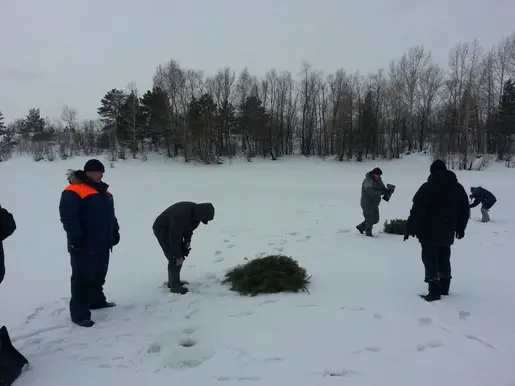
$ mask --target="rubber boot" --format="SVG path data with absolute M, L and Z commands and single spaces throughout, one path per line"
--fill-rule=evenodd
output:
M 180 267 L 171 267 L 169 263 L 168 270 L 168 287 L 170 290 L 170 292 L 179 294 L 183 295 L 187 293 L 188 293 L 188 289 L 183 286 L 180 281 Z
M 485 223 L 490 221 L 490 219 L 489 214 L 487 209 L 481 209 L 482 217 L 482 222 Z
M 183 286 L 189 284 L 189 282 L 184 280 L 180 280 L 180 284 Z M 178 267 L 179 271 L 179 275 L 182 269 L 182 265 Z
M 444 279 L 440 279 L 440 283 L 441 295 L 447 296 L 448 294 L 449 296 L 449 291 L 451 279 L 450 278 L 446 278 Z
M 441 299 L 441 291 L 440 284 L 439 280 L 433 280 L 428 283 L 428 294 L 426 295 L 420 295 L 422 298 L 428 302 L 432 302 Z
M 359 234 L 363 234 L 365 230 L 366 225 L 365 224 L 363 221 L 362 223 L 356 226 L 356 229 L 361 233 Z

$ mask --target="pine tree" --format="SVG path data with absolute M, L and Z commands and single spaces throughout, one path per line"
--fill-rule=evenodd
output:
M 0 110 L 0 135 L 5 134 L 7 127 L 5 126 L 3 113 Z
M 39 139 L 45 132 L 45 121 L 40 114 L 40 110 L 35 108 L 30 108 L 29 112 L 23 121 L 22 134 L 25 138 L 34 137 L 35 140 Z
M 112 89 L 101 99 L 101 107 L 98 108 L 97 112 L 100 117 L 102 122 L 104 125 L 104 130 L 107 134 L 109 139 L 110 158 L 112 162 L 116 161 L 119 157 L 124 159 L 125 155 L 123 147 L 119 147 L 118 136 L 123 130 L 123 114 L 122 112 L 126 98 L 125 94 L 122 90 Z
M 515 84 L 512 79 L 508 79 L 505 83 L 503 89 L 503 93 L 498 112 L 497 128 L 498 138 L 498 152 L 499 158 L 503 159 L 506 155 L 510 156 L 513 149 L 513 137 L 515 133 Z
M 152 90 L 147 91 L 140 100 L 141 106 L 141 115 L 144 127 L 144 132 L 146 137 L 151 138 L 154 144 L 157 145 L 160 138 L 166 137 L 166 132 L 170 126 L 170 109 L 167 93 L 159 87 L 154 86 Z

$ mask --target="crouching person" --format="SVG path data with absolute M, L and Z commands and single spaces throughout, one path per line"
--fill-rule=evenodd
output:
M 470 208 L 474 208 L 480 204 L 482 204 L 481 210 L 482 216 L 482 222 L 484 223 L 490 221 L 489 211 L 497 201 L 497 200 L 493 193 L 483 187 L 479 186 L 480 187 L 471 187 L 470 189 L 471 193 L 469 197 L 475 200 L 470 204 Z
M 175 203 L 160 214 L 156 219 L 153 225 L 153 231 L 168 261 L 168 287 L 172 293 L 183 294 L 187 294 L 188 290 L 184 285 L 188 283 L 181 280 L 180 276 L 183 263 L 191 248 L 190 244 L 194 230 L 199 226 L 200 222 L 205 224 L 214 219 L 215 209 L 211 203 L 197 203 L 185 201 Z
M 442 295 L 448 295 L 451 281 L 451 247 L 454 242 L 454 238 L 463 239 L 470 215 L 469 202 L 465 189 L 458 181 L 456 175 L 451 171 L 447 170 L 445 163 L 441 160 L 437 160 L 431 165 L 429 178 L 419 189 L 413 197 L 413 203 L 407 223 L 407 231 L 404 237 L 405 241 L 411 236 L 418 238 L 422 249 L 422 260 L 425 270 L 425 281 L 428 285 L 428 294 L 420 296 L 428 302 L 439 300 Z
M 85 165 L 83 170 L 69 171 L 68 176 L 69 185 L 62 193 L 59 208 L 60 218 L 67 236 L 67 244 L 71 259 L 71 287 L 70 312 L 72 321 L 82 327 L 90 327 L 94 325 L 90 310 L 112 307 L 116 304 L 107 301 L 103 289 L 108 269 L 111 249 L 120 242 L 119 227 L 114 208 L 113 196 L 108 190 L 109 185 L 103 182 L 102 178 L 105 171 L 104 165 L 99 160 L 89 160 Z

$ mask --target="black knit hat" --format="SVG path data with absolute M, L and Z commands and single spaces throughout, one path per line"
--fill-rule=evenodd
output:
M 447 168 L 444 162 L 443 161 L 438 159 L 433 162 L 430 167 L 430 172 L 432 173 L 436 171 L 440 171 L 447 170 Z
M 95 159 L 91 159 L 86 162 L 86 163 L 83 168 L 84 172 L 100 172 L 104 173 L 105 172 L 105 168 L 104 166 L 99 160 Z
M 373 169 L 370 173 L 374 175 L 380 175 L 380 177 L 383 173 L 382 170 L 378 167 L 377 167 Z

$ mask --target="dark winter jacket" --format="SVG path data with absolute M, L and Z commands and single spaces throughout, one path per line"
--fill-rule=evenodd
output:
M 3 245 L 3 241 L 7 238 L 13 234 L 16 229 L 16 224 L 13 215 L 5 209 L 0 206 L 0 283 L 2 282 L 5 276 L 5 259 Z
M 103 182 L 97 183 L 89 179 L 82 170 L 74 171 L 70 170 L 68 174 L 68 180 L 70 184 L 62 193 L 59 208 L 60 218 L 67 235 L 68 249 L 71 253 L 75 246 L 90 254 L 103 253 L 116 245 L 119 240 L 119 226 L 115 213 L 113 197 L 108 190 L 108 185 Z
M 200 222 L 205 224 L 214 219 L 215 209 L 211 203 L 198 203 L 183 201 L 174 204 L 161 213 L 156 219 L 153 225 L 154 232 L 157 234 L 167 234 L 169 247 L 167 258 L 184 258 L 183 242 L 190 243 L 194 230 L 199 226 Z
M 416 236 L 421 243 L 442 246 L 451 246 L 454 242 L 454 238 L 456 234 L 464 234 L 470 215 L 469 202 L 466 192 L 462 185 L 458 182 L 456 175 L 451 171 L 445 169 L 432 172 L 429 177 L 427 182 L 422 185 L 413 197 L 413 204 L 407 224 L 407 233 L 412 236 Z
M 471 187 L 471 193 L 470 198 L 475 200 L 471 205 L 470 203 L 470 208 L 474 208 L 480 204 L 486 209 L 490 209 L 497 201 L 497 200 L 493 193 L 484 188 L 480 186 L 478 187 Z
M 362 184 L 361 199 L 360 203 L 363 211 L 367 211 L 372 210 L 378 207 L 381 201 L 382 196 L 389 191 L 388 190 L 380 177 L 377 181 L 370 172 L 367 172 Z

